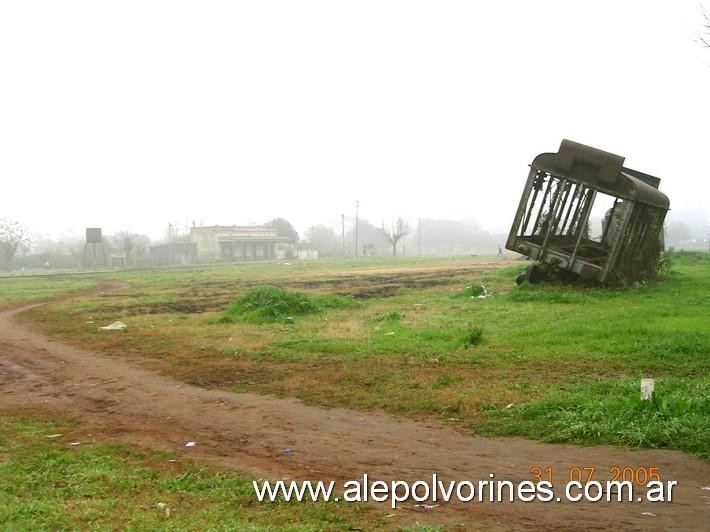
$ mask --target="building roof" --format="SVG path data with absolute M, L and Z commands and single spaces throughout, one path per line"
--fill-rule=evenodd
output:
M 213 226 L 191 227 L 191 234 L 195 233 L 212 234 L 219 242 L 242 242 L 246 241 L 263 242 L 293 242 L 293 239 L 279 235 L 276 229 L 270 227 L 260 226 L 224 226 L 217 225 Z

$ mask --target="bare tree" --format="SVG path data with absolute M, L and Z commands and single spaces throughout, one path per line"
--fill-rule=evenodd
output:
M 401 217 L 392 223 L 391 232 L 384 228 L 384 222 L 383 224 L 382 231 L 386 239 L 392 247 L 392 253 L 395 257 L 397 253 L 397 245 L 401 238 L 410 234 L 411 233 L 411 229 L 408 223 Z
M 710 48 L 710 16 L 707 11 L 703 11 L 704 22 L 702 24 L 702 33 L 698 37 L 699 40 L 705 47 Z
M 9 270 L 12 262 L 18 250 L 23 249 L 28 249 L 31 242 L 30 236 L 26 228 L 17 222 L 6 219 L 0 219 L 0 258 L 5 268 Z

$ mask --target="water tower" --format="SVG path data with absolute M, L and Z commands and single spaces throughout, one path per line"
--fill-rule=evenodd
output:
M 101 252 L 102 266 L 106 267 L 106 255 L 102 235 L 102 228 L 86 228 L 85 237 L 85 242 L 83 262 L 83 267 L 85 268 L 89 266 L 88 258 L 91 257 L 91 266 L 95 268 L 97 265 L 97 247 L 100 246 Z M 90 248 L 92 252 L 88 252 Z

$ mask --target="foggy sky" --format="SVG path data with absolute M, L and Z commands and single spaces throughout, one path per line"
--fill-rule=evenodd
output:
M 168 223 L 247 224 L 285 216 L 301 231 L 315 223 L 337 226 L 343 213 L 352 218 L 355 199 L 361 202 L 360 215 L 376 225 L 400 216 L 471 219 L 489 231 L 507 231 L 532 158 L 539 152 L 555 151 L 564 137 L 625 156 L 627 166 L 661 177 L 674 216 L 707 219 L 709 208 L 710 53 L 696 41 L 702 17 L 696 1 L 594 1 L 432 2 L 268 2 L 3 2 L 0 6 L 0 217 L 16 218 L 37 232 L 55 235 L 101 225 L 108 232 L 129 229 L 160 237 Z

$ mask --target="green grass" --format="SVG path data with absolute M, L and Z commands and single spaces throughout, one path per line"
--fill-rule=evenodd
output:
M 310 403 L 363 409 L 378 408 L 413 417 L 440 417 L 469 431 L 497 435 L 509 434 L 582 443 L 606 441 L 621 445 L 682 449 L 705 457 L 702 414 L 682 425 L 674 416 L 659 415 L 647 422 L 659 432 L 640 439 L 633 428 L 625 436 L 620 427 L 635 415 L 632 385 L 644 377 L 656 379 L 661 397 L 685 386 L 681 399 L 695 406 L 707 393 L 702 381 L 710 374 L 710 254 L 675 255 L 672 271 L 665 280 L 626 288 L 587 288 L 563 285 L 514 285 L 514 280 L 526 263 L 498 267 L 471 259 L 384 261 L 361 264 L 354 261 L 329 261 L 290 265 L 276 264 L 150 272 L 128 272 L 120 279 L 130 282 L 131 288 L 105 297 L 81 298 L 33 311 L 30 317 L 52 334 L 121 358 L 126 356 L 150 368 L 203 386 L 298 397 Z M 288 293 L 297 292 L 319 311 L 298 315 L 294 322 L 246 319 L 242 308 L 229 323 L 217 323 L 225 311 L 249 291 L 266 285 L 278 286 Z M 109 323 L 119 318 L 130 326 L 126 335 L 103 335 L 86 321 Z M 540 415 L 560 416 L 559 427 L 581 426 L 578 432 L 536 433 L 535 425 L 549 427 L 551 420 Z M 468 291 L 483 284 L 493 296 L 472 299 Z M 595 412 L 608 422 L 608 430 L 591 423 Z M 349 304 L 322 304 L 330 298 Z M 289 317 L 292 309 L 274 314 Z M 573 406 L 557 409 L 558 401 Z M 620 426 L 614 425 L 616 408 Z M 517 407 L 501 411 L 512 402 Z M 608 397 L 598 391 L 610 389 Z
M 474 282 L 455 294 L 454 293 L 454 297 L 473 298 L 485 295 L 487 289 L 482 285 Z
M 591 382 L 580 382 L 566 389 L 513 409 L 493 408 L 488 411 L 486 422 L 479 428 L 483 433 L 493 435 L 522 435 L 548 442 L 565 442 L 581 444 L 607 444 L 654 448 L 679 448 L 710 461 L 710 378 L 684 380 L 671 378 L 660 381 L 651 401 L 641 401 L 638 380 L 602 380 Z
M 80 428 L 68 421 L 41 421 L 25 418 L 0 416 L 0 531 L 105 530 L 250 530 L 257 531 L 296 530 L 301 531 L 369 529 L 381 526 L 368 506 L 327 503 L 259 503 L 255 498 L 251 479 L 239 474 L 184 461 L 168 453 L 147 452 L 125 445 L 84 443 L 78 446 L 69 445 Z M 172 510 L 169 519 L 158 503 L 164 504 Z M 51 439 L 46 436 L 58 433 L 65 435 Z
M 64 277 L 0 277 L 0 303 L 6 303 L 35 300 L 58 296 L 77 291 L 90 289 L 97 286 L 97 280 L 92 276 L 68 276 Z
M 264 286 L 251 290 L 239 298 L 225 310 L 218 321 L 222 323 L 233 323 L 242 320 L 253 323 L 292 322 L 295 316 L 319 313 L 327 308 L 350 307 L 354 306 L 353 302 L 345 297 L 333 296 L 308 296 L 299 292 L 285 290 L 279 287 L 271 286 Z

